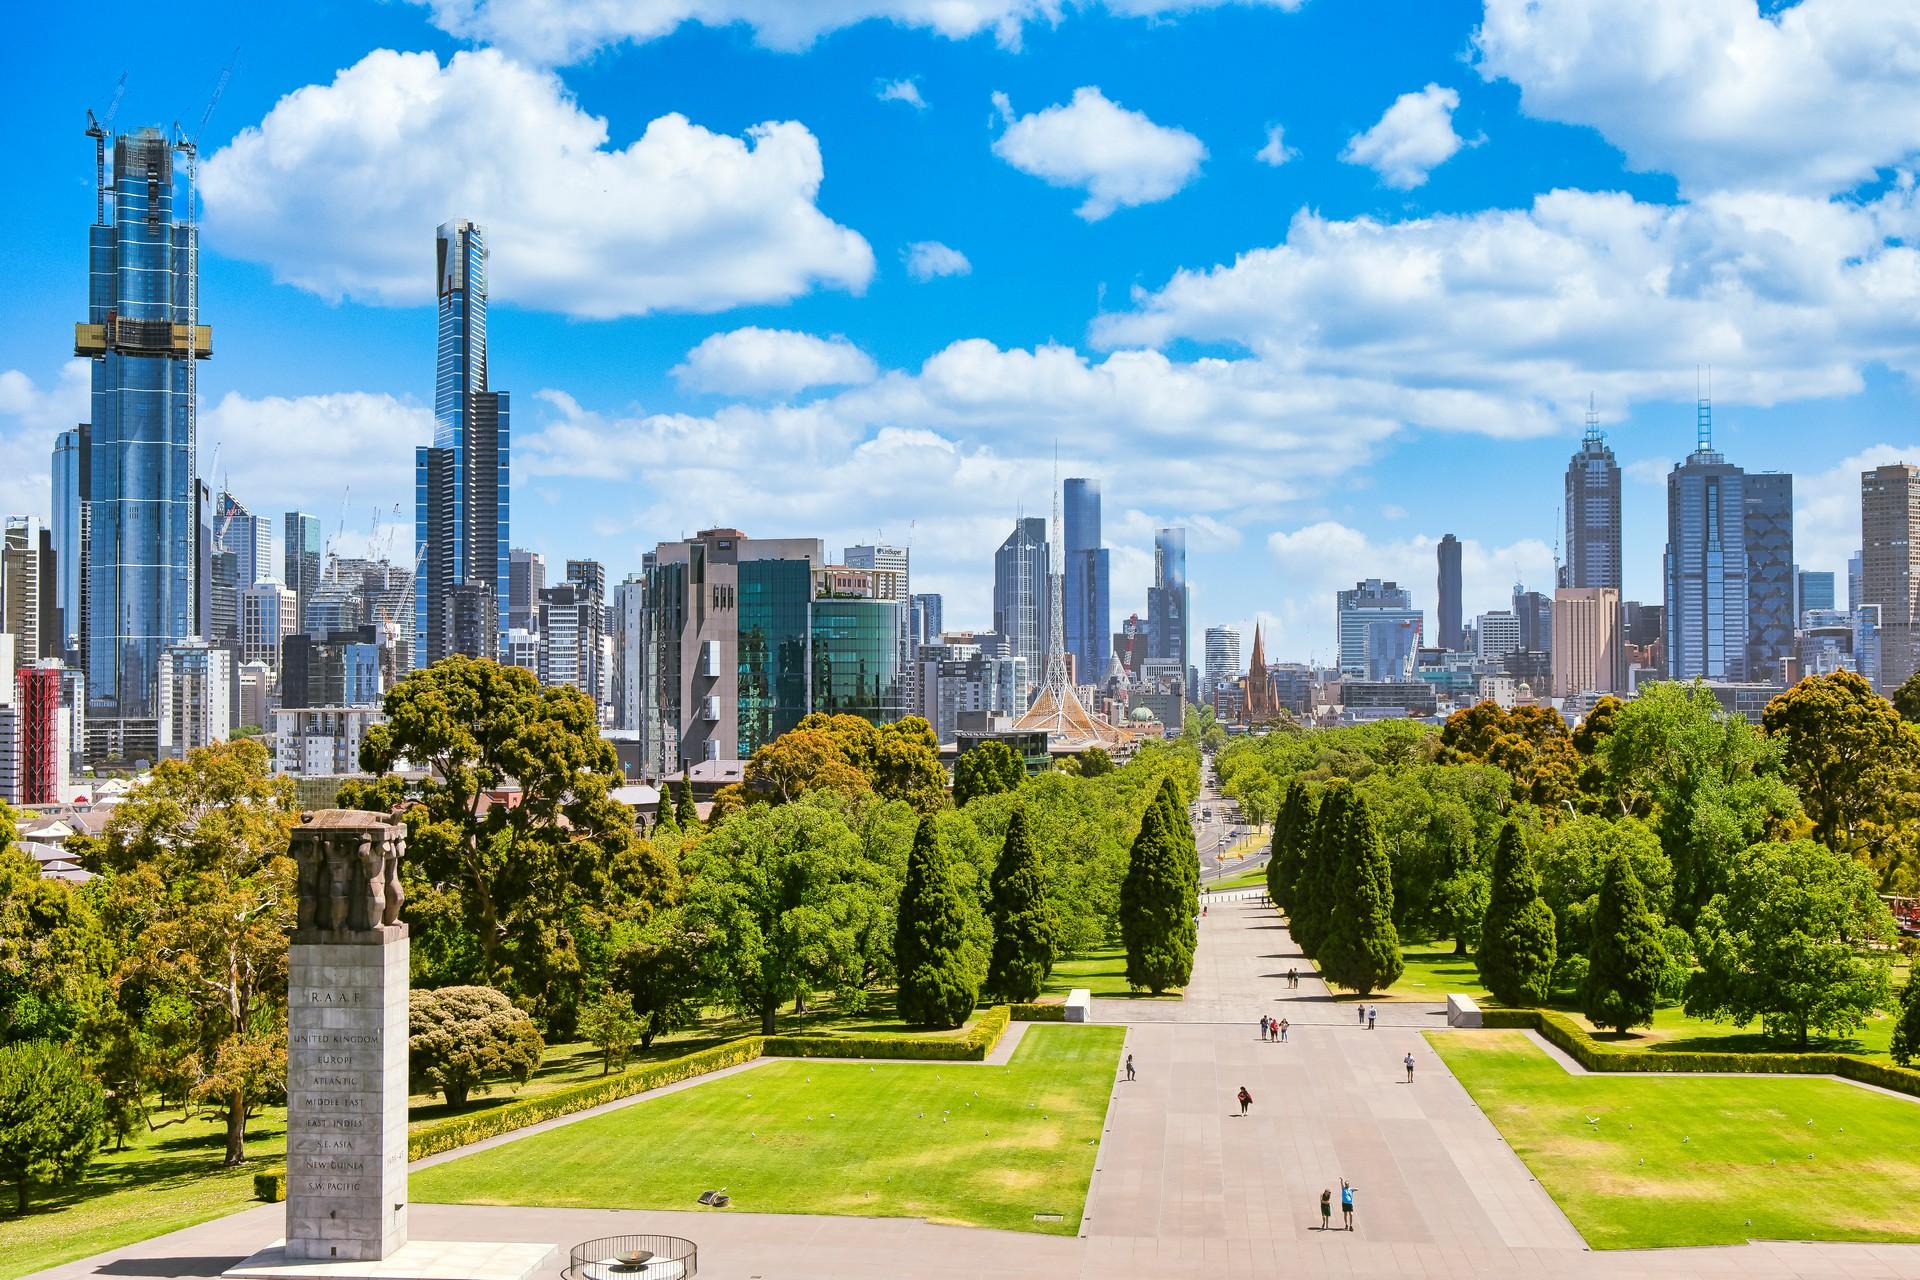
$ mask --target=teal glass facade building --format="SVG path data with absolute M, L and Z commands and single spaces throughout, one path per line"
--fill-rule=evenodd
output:
M 901 604 L 890 600 L 824 597 L 813 601 L 811 624 L 812 666 L 812 710 L 823 713 L 853 715 L 877 724 L 899 720 L 905 715 L 904 678 L 897 641 Z
M 738 565 L 737 714 L 739 752 L 742 759 L 796 725 L 808 711 L 810 618 L 813 566 L 806 560 L 748 560 Z

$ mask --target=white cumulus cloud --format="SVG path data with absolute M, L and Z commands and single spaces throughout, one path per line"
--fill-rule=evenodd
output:
M 49 385 L 43 385 L 17 368 L 0 371 L 0 514 L 23 514 L 51 518 L 50 460 L 55 434 L 90 419 L 90 365 L 85 359 L 67 360 Z
M 412 305 L 433 296 L 433 229 L 448 218 L 467 217 L 487 226 L 494 298 L 594 319 L 671 310 L 705 312 L 751 303 L 783 302 L 822 286 L 861 291 L 873 275 L 873 254 L 862 236 L 832 221 L 814 204 L 824 172 L 818 141 L 796 121 L 758 124 L 743 138 L 711 132 L 675 113 L 657 118 L 625 149 L 610 148 L 606 120 L 583 113 L 557 78 L 490 50 L 458 53 L 444 67 L 433 54 L 376 50 L 326 84 L 299 88 L 204 162 L 201 181 L 209 243 L 226 254 L 267 264 L 281 280 L 326 297 Z
M 1129 110 L 1107 99 L 1096 85 L 1077 88 L 1070 102 L 1017 118 L 1006 95 L 995 93 L 994 102 L 1007 126 L 993 144 L 993 152 L 1021 171 L 1040 178 L 1054 186 L 1086 189 L 1089 198 L 1075 211 L 1088 222 L 1103 219 L 1118 208 L 1156 202 L 1174 195 L 1196 176 L 1208 152 L 1197 137 L 1181 129 L 1159 125 L 1140 112 Z
M 1458 92 L 1431 82 L 1420 91 L 1401 94 L 1373 126 L 1350 139 L 1340 158 L 1345 162 L 1373 168 L 1387 186 L 1410 190 L 1426 183 L 1430 172 L 1458 152 L 1464 143 L 1453 127 L 1452 113 L 1460 106 Z
M 1156 17 L 1235 3 L 1295 10 L 1306 0 L 1104 0 L 1090 0 L 1070 6 L 1063 0 L 592 0 L 415 0 L 429 8 L 434 25 L 457 37 L 508 47 L 529 58 L 556 64 L 574 61 L 610 45 L 662 38 L 687 22 L 716 27 L 740 24 L 749 28 L 760 45 L 781 50 L 802 50 L 825 34 L 874 19 L 932 31 L 953 40 L 990 32 L 1002 47 L 1018 49 L 1026 23 L 1058 24 L 1072 9 L 1102 8 L 1123 16 Z
M 1901 0 L 1805 0 L 1789 5 L 1730 0 L 1486 0 L 1483 22 L 1474 39 L 1480 73 L 1519 85 L 1523 111 L 1538 117 L 1593 127 L 1625 152 L 1633 167 L 1675 174 L 1689 191 L 1760 188 L 1823 194 L 1845 191 L 1886 168 L 1909 163 L 1920 150 L 1920 6 Z
M 922 110 L 928 105 L 921 93 L 916 82 L 910 78 L 884 82 L 877 90 L 877 97 L 883 101 L 898 101 Z
M 1280 166 L 1297 157 L 1300 152 L 1285 143 L 1283 125 L 1268 125 L 1264 144 L 1256 153 L 1255 158 L 1262 163 L 1274 167 Z
M 412 560 L 414 449 L 433 442 L 433 414 L 426 406 L 383 393 L 348 391 L 313 395 L 251 397 L 234 391 L 203 407 L 199 425 L 201 466 L 210 466 L 213 447 L 219 444 L 219 473 L 209 479 L 215 487 L 230 484 L 232 492 L 253 511 L 303 510 L 320 514 L 330 527 L 335 520 L 343 497 L 351 491 L 348 531 L 362 533 L 368 508 L 378 512 L 386 523 L 399 522 L 406 530 L 390 553 L 399 561 Z
M 969 275 L 972 269 L 970 262 L 962 252 L 937 241 L 923 241 L 910 244 L 902 251 L 902 258 L 910 277 L 923 282 L 936 278 Z
M 871 382 L 878 372 L 871 358 L 841 335 L 827 338 L 790 330 L 774 330 L 751 326 L 709 336 L 690 351 L 682 363 L 671 371 L 676 380 L 689 390 L 756 397 L 788 395 L 812 387 Z

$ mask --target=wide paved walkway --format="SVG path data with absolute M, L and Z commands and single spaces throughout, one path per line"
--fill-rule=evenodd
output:
M 1776 1280 L 1920 1278 L 1920 1246 L 1760 1244 L 1728 1248 L 1592 1253 L 1418 1033 L 1445 1024 L 1436 1006 L 1381 1004 L 1378 1030 L 1368 1031 L 1312 977 L 1287 990 L 1287 967 L 1308 968 L 1269 908 L 1248 900 L 1215 905 L 1204 922 L 1194 979 L 1182 1003 L 1096 999 L 1095 1020 L 1126 1024 L 1139 1079 L 1116 1083 L 1081 1235 L 1076 1239 L 936 1226 L 918 1220 L 414 1205 L 415 1238 L 573 1242 L 599 1235 L 651 1232 L 685 1235 L 701 1244 L 701 1276 L 732 1280 L 891 1280 L 902 1277 L 1062 1280 L 1119 1277 L 1425 1277 L 1431 1280 L 1683 1277 Z M 281 1207 L 263 1206 L 41 1274 L 54 1278 L 212 1276 L 281 1235 Z M 1358 1188 L 1355 1233 L 1318 1231 L 1318 1194 L 1345 1177 Z M 1291 1021 L 1289 1044 L 1262 1043 L 1256 1030 L 1263 1011 Z M 1243 1120 L 1232 1097 L 1243 1083 L 1256 1100 Z M 1405 1084 L 1402 1057 L 1416 1057 L 1416 1080 Z

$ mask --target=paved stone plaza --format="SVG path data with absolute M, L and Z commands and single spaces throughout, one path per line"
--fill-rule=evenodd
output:
M 1194 980 L 1183 1003 L 1096 999 L 1095 1020 L 1127 1024 L 1139 1079 L 1117 1083 L 1080 1239 L 933 1226 L 919 1221 L 762 1215 L 415 1205 L 415 1238 L 571 1242 L 625 1231 L 678 1234 L 699 1242 L 702 1275 L 729 1280 L 873 1280 L 906 1276 L 1019 1278 L 1364 1276 L 1373 1277 L 1739 1277 L 1744 1280 L 1826 1277 L 1920 1278 L 1920 1245 L 1760 1244 L 1731 1248 L 1592 1253 L 1419 1035 L 1444 1026 L 1440 1005 L 1380 1005 L 1380 1028 L 1369 1033 L 1312 978 L 1289 992 L 1283 977 L 1289 965 L 1307 967 L 1271 910 L 1250 899 L 1216 904 L 1203 924 Z M 42 1274 L 46 1277 L 213 1276 L 282 1233 L 280 1206 L 264 1206 Z M 1344 1176 L 1358 1188 L 1355 1233 L 1318 1231 L 1318 1193 Z M 1293 1026 L 1289 1044 L 1262 1043 L 1256 1026 L 1262 1012 L 1286 1016 Z M 1244 1120 L 1232 1097 L 1243 1083 L 1256 1098 Z M 1417 1060 L 1416 1081 L 1406 1085 L 1400 1059 L 1411 1049 Z

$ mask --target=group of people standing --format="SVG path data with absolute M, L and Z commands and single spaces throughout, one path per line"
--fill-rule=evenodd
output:
M 1285 1018 L 1275 1018 L 1263 1014 L 1260 1023 L 1260 1033 L 1263 1041 L 1286 1042 L 1291 1023 Z

